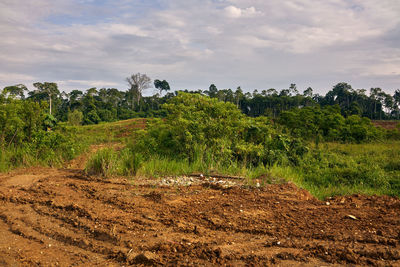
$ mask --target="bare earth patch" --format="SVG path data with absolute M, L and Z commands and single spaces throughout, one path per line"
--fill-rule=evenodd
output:
M 164 185 L 142 180 L 132 184 L 123 179 L 107 180 L 85 176 L 80 170 L 33 168 L 24 171 L 0 176 L 0 265 L 59 265 L 63 266 L 78 265 L 123 265 L 132 264 L 155 265 L 263 265 L 278 264 L 282 266 L 350 265 L 400 266 L 400 200 L 396 198 L 358 196 L 338 197 L 325 202 L 314 199 L 307 191 L 296 188 L 293 184 L 271 185 L 264 188 L 245 188 L 239 185 L 227 187 L 213 186 L 208 182 L 186 186 Z

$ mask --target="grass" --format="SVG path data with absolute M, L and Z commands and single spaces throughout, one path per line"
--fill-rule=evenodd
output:
M 93 144 L 110 143 L 114 142 L 125 143 L 132 138 L 135 131 L 145 126 L 145 121 L 142 119 L 127 120 L 109 123 L 102 123 L 97 125 L 77 126 L 70 126 L 66 123 L 59 123 L 53 131 L 41 133 L 36 139 L 25 143 L 21 146 L 16 147 L 10 146 L 0 146 L 0 172 L 5 172 L 19 167 L 38 166 L 44 166 L 61 167 L 67 161 L 72 159 L 87 150 Z
M 100 150 L 91 157 L 87 163 L 85 168 L 85 172 L 89 174 L 93 174 L 100 175 L 104 177 L 108 177 L 115 173 L 118 168 L 119 161 L 118 161 L 116 156 L 117 156 L 116 152 L 112 149 L 110 148 L 106 148 Z
M 167 176 L 187 175 L 192 173 L 219 174 L 246 177 L 249 184 L 253 184 L 255 179 L 259 179 L 262 184 L 291 182 L 309 191 L 315 196 L 320 199 L 336 195 L 346 195 L 355 193 L 400 196 L 400 141 L 388 141 L 379 143 L 355 144 L 327 143 L 320 143 L 318 148 L 311 144 L 310 151 L 300 162 L 296 167 L 288 163 L 276 164 L 272 166 L 259 166 L 248 168 L 237 162 L 226 164 L 210 161 L 205 162 L 197 160 L 189 164 L 188 160 L 156 156 L 152 156 L 146 160 L 138 151 L 133 152 L 127 148 L 120 151 L 98 151 L 89 161 L 87 168 L 88 172 L 100 174 L 104 176 L 123 175 L 130 177 L 138 176 L 152 178 Z M 143 127 L 143 121 L 128 120 L 125 121 L 78 127 L 66 127 L 68 131 L 72 131 L 85 143 L 106 143 L 115 142 L 128 143 L 133 137 L 135 129 Z
M 128 120 L 119 121 L 115 122 L 103 123 L 93 125 L 75 126 L 71 126 L 66 123 L 62 123 L 62 125 L 66 131 L 74 134 L 81 140 L 86 143 L 93 144 L 107 143 L 118 142 L 126 143 L 129 139 L 133 138 L 134 132 L 138 129 L 145 127 L 145 119 L 130 119 Z
M 254 184 L 256 178 L 263 184 L 293 182 L 298 186 L 307 190 L 315 196 L 320 199 L 336 195 L 346 195 L 355 193 L 400 196 L 400 141 L 392 141 L 384 143 L 354 144 L 326 143 L 320 144 L 319 148 L 311 147 L 310 152 L 303 158 L 298 166 L 293 166 L 289 164 L 276 164 L 272 166 L 259 166 L 248 168 L 236 162 L 229 164 L 219 164 L 214 161 L 212 165 L 199 161 L 189 164 L 188 160 L 180 160 L 157 156 L 153 156 L 146 160 L 141 156 L 126 148 L 121 151 L 103 150 L 97 152 L 89 161 L 87 171 L 105 176 L 122 175 L 133 177 L 138 176 L 150 178 L 169 176 L 187 175 L 193 173 L 202 173 L 207 175 L 218 174 L 246 177 L 247 183 Z
M 384 195 L 400 196 L 400 141 L 392 141 L 383 143 L 353 144 L 325 143 L 318 150 L 314 147 L 298 167 L 291 167 L 299 176 L 293 181 L 298 185 L 308 190 L 315 196 L 321 199 L 335 195 L 345 195 L 357 193 L 371 195 Z

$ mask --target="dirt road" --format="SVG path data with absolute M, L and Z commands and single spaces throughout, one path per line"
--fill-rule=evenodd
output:
M 84 265 L 117 266 L 133 264 L 144 265 L 192 265 L 213 266 L 217 264 L 234 266 L 249 265 L 311 266 L 354 265 L 400 266 L 400 202 L 397 198 L 355 196 L 332 198 L 328 203 L 316 200 L 308 193 L 290 184 L 280 185 L 271 185 L 261 189 L 236 186 L 228 188 L 208 183 L 188 186 L 159 186 L 141 181 L 131 183 L 123 179 L 107 180 L 85 176 L 80 169 L 62 169 L 34 168 L 0 175 L 0 265 L 11 266 L 58 266 Z

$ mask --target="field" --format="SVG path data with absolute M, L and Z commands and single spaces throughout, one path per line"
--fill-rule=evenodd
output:
M 115 176 L 107 179 L 96 175 L 87 175 L 84 169 L 87 160 L 98 151 L 107 147 L 119 151 L 131 136 L 132 130 L 144 128 L 144 120 L 132 120 L 94 126 L 79 127 L 74 129 L 81 139 L 93 143 L 86 153 L 58 168 L 34 167 L 19 169 L 0 175 L 0 265 L 11 266 L 58 266 L 82 265 L 117 266 L 130 264 L 147 265 L 235 265 L 266 265 L 277 264 L 284 266 L 359 265 L 395 266 L 400 264 L 400 218 L 398 214 L 400 201 L 397 197 L 371 195 L 375 191 L 359 190 L 370 195 L 352 194 L 356 188 L 314 187 L 293 169 L 272 167 L 266 175 L 259 177 L 260 188 L 255 183 L 259 170 L 248 171 L 255 179 L 225 178 L 175 175 L 159 176 L 150 178 L 143 173 L 135 178 Z M 398 153 L 398 143 L 382 144 L 348 145 L 323 143 L 323 150 L 343 156 L 344 161 L 354 160 L 360 163 L 371 150 L 376 154 L 382 167 L 397 162 L 392 153 Z M 294 184 L 310 189 L 317 198 Z M 389 173 L 397 173 L 396 165 Z

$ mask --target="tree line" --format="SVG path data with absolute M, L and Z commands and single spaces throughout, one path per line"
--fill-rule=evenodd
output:
M 60 121 L 68 121 L 72 124 L 96 124 L 103 121 L 107 122 L 138 117 L 164 117 L 163 110 L 159 107 L 172 98 L 177 96 L 180 91 L 205 95 L 225 102 L 229 102 L 235 105 L 245 114 L 252 117 L 267 116 L 274 118 L 278 118 L 282 112 L 297 108 L 320 106 L 320 107 L 336 105 L 340 108 L 340 113 L 345 117 L 356 115 L 377 120 L 400 119 L 400 89 L 396 90 L 392 96 L 380 88 L 371 88 L 368 93 L 366 89 L 353 89 L 350 84 L 342 82 L 335 85 L 326 95 L 315 94 L 310 86 L 302 92 L 298 90 L 296 84 L 292 84 L 286 89 L 277 90 L 272 88 L 259 91 L 245 92 L 239 86 L 235 90 L 229 89 L 219 89 L 212 83 L 207 90 L 199 90 L 195 91 L 181 90 L 172 92 L 169 83 L 165 80 L 157 79 L 153 81 L 145 74 L 137 73 L 125 78 L 129 88 L 125 91 L 114 88 L 90 88 L 85 91 L 73 90 L 69 93 L 60 91 L 57 84 L 52 82 L 37 82 L 33 84 L 35 90 L 29 91 L 25 85 L 19 84 L 5 87 L 0 94 L 0 100 L 11 97 L 24 101 L 47 102 L 50 117 Z M 144 91 L 153 87 L 159 91 L 155 94 L 150 96 L 143 96 Z

